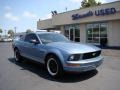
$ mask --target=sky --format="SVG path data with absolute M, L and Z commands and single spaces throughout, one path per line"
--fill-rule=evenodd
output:
M 16 28 L 16 32 L 24 32 L 28 29 L 30 29 L 34 31 L 38 30 L 37 29 L 37 22 L 39 19 L 43 20 L 49 18 L 51 18 L 51 11 L 52 11 L 56 10 L 58 13 L 65 12 L 66 10 L 66 6 L 68 11 L 71 10 L 77 9 L 80 8 L 81 4 L 81 1 L 83 0 L 0 0 L 0 27 L 3 31 L 3 35 L 5 33 L 5 29 L 7 31 L 10 29 L 14 30 L 15 26 Z M 112 2 L 117 0 L 96 0 L 101 2 L 103 3 L 107 3 Z

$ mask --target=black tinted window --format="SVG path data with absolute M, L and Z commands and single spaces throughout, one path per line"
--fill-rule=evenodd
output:
M 27 36 L 26 34 L 25 41 L 29 42 L 33 39 L 37 41 L 39 41 L 36 35 L 34 34 L 28 34 Z
M 19 37 L 21 41 L 24 41 L 25 35 L 20 35 Z

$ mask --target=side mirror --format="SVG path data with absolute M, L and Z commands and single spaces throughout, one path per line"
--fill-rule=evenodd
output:
M 37 40 L 33 39 L 29 41 L 31 42 L 30 43 L 38 44 L 39 42 Z

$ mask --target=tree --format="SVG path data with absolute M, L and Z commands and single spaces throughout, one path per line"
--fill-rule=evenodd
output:
M 26 33 L 34 32 L 30 29 L 28 29 L 27 28 Z
M 0 30 L 0 34 L 1 32 L 0 37 L 1 39 L 1 35 L 3 31 L 2 30 L 1 28 Z
M 92 6 L 101 5 L 101 2 L 97 2 L 96 0 L 83 0 L 81 3 L 82 8 L 91 7 Z
M 1 34 L 3 32 L 1 28 L 0 31 Z
M 10 37 L 13 37 L 14 36 L 14 32 L 11 28 L 9 31 L 8 29 L 8 35 L 9 33 Z

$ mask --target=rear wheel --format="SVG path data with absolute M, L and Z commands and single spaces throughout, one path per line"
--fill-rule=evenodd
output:
M 22 58 L 22 55 L 21 57 L 20 53 L 18 49 L 15 49 L 14 52 L 15 61 L 18 62 L 20 62 Z
M 51 76 L 55 78 L 60 77 L 63 73 L 63 68 L 60 61 L 59 60 L 56 56 L 52 55 L 48 56 L 48 57 L 46 61 L 46 67 L 48 72 Z

